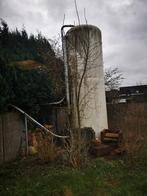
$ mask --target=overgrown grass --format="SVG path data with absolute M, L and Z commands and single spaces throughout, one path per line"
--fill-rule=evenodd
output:
M 147 158 L 143 158 L 140 166 L 140 161 L 133 166 L 127 165 L 121 160 L 107 161 L 103 159 L 98 159 L 94 161 L 87 167 L 79 170 L 73 169 L 67 167 L 65 168 L 52 166 L 48 164 L 42 164 L 35 160 L 29 159 L 8 164 L 1 166 L 0 171 L 0 195 L 3 196 L 63 196 L 101 196 L 105 195 L 128 196 L 138 196 L 147 195 Z

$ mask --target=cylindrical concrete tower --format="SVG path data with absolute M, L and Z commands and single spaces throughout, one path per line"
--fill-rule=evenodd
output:
M 76 128 L 83 127 L 92 127 L 96 133 L 96 136 L 99 136 L 100 131 L 108 127 L 107 123 L 106 102 L 105 95 L 104 76 L 103 67 L 102 50 L 101 31 L 97 27 L 90 25 L 80 25 L 70 29 L 66 34 L 66 50 L 68 70 L 69 92 L 71 113 L 72 127 Z

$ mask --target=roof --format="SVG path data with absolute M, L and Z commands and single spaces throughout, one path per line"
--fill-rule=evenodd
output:
M 129 94 L 132 93 L 130 94 L 135 93 L 144 93 L 142 92 L 147 91 L 147 85 L 139 85 L 137 86 L 132 86 L 124 87 L 120 87 L 120 94 Z
M 16 64 L 19 68 L 27 70 L 38 69 L 45 67 L 46 66 L 34 60 L 25 60 L 23 61 L 17 61 Z

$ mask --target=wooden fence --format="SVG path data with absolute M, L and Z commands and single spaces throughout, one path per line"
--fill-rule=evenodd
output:
M 107 105 L 108 121 L 109 128 L 114 129 L 121 129 L 124 133 L 125 131 L 129 132 L 133 132 L 138 131 L 143 132 L 147 132 L 147 103 L 122 103 L 120 104 L 109 104 Z
M 108 122 L 109 128 L 116 129 L 121 129 L 125 134 L 125 132 L 130 133 L 136 132 L 137 134 L 145 132 L 147 133 L 147 103 L 130 103 L 126 104 L 108 104 L 107 106 L 108 118 Z M 0 163 L 1 163 L 12 160 L 16 158 L 19 152 L 22 142 L 23 131 L 25 130 L 24 123 L 24 116 L 23 116 L 17 112 L 8 112 L 10 113 L 6 113 L 0 114 Z M 54 108 L 49 108 L 40 115 L 45 118 L 44 119 L 44 123 L 46 122 L 50 124 L 50 123 L 54 125 L 55 128 L 58 133 L 63 135 L 63 133 L 67 127 L 68 122 L 67 121 L 67 108 L 65 107 L 52 107 Z
M 1 163 L 13 160 L 16 158 L 19 152 L 21 144 L 21 140 L 22 132 L 24 129 L 24 123 L 22 118 L 20 114 L 16 112 L 8 112 L 0 114 L 0 163 Z

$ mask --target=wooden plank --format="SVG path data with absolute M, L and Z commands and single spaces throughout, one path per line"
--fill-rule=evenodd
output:
M 112 138 L 108 137 L 110 138 L 104 138 L 103 141 L 118 141 L 118 138 Z
M 104 137 L 106 137 L 119 138 L 119 134 L 117 133 L 106 133 L 105 132 Z

